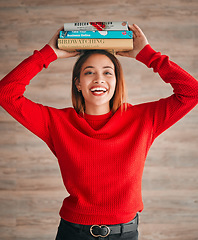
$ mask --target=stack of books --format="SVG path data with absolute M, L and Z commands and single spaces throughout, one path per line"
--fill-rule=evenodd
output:
M 101 49 L 108 50 L 114 53 L 116 51 L 125 51 L 133 49 L 133 32 L 128 30 L 128 22 L 82 22 L 78 23 L 64 23 L 64 31 L 60 31 L 58 42 L 58 48 L 69 51 L 79 51 L 91 49 Z

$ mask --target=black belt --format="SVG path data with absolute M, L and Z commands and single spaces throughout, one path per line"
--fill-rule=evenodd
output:
M 107 237 L 108 235 L 125 233 L 127 232 L 136 231 L 138 227 L 138 213 L 135 218 L 131 221 L 127 223 L 114 225 L 84 225 L 72 223 L 68 222 L 64 220 L 63 221 L 72 226 L 76 228 L 81 229 L 86 232 L 89 232 L 92 236 L 97 237 Z

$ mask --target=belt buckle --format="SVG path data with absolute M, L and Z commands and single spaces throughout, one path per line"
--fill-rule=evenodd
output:
M 92 225 L 90 228 L 90 232 L 92 236 L 97 237 L 103 237 L 103 238 L 108 236 L 109 235 L 111 231 L 109 227 L 105 225 Z M 97 227 L 101 229 L 104 228 L 108 229 L 107 230 L 107 234 L 105 235 L 97 234 L 99 235 L 94 234 L 93 232 L 93 228 L 94 228 Z

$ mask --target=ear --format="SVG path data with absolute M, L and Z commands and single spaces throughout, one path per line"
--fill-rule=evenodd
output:
M 81 91 L 81 87 L 80 80 L 77 78 L 75 78 L 75 85 L 79 92 Z

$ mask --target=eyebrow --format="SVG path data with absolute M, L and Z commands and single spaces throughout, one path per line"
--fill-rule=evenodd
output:
M 114 68 L 110 66 L 105 66 L 102 68 L 112 68 L 110 69 L 114 70 Z M 95 68 L 92 66 L 88 66 L 84 68 L 83 71 L 88 68 Z

